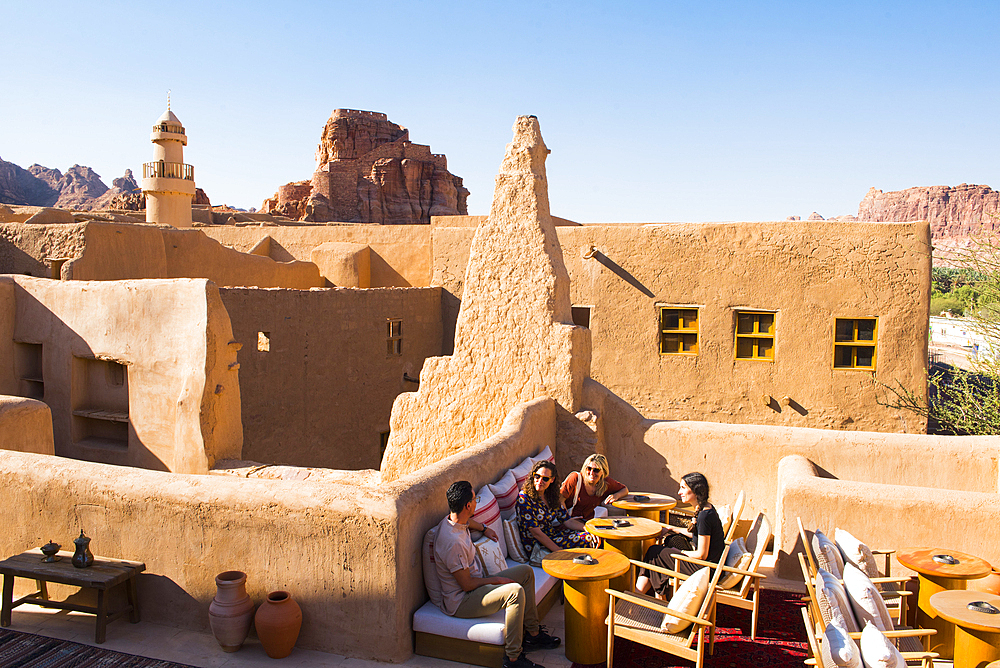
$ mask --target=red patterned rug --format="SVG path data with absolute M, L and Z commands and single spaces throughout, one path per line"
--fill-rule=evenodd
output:
M 808 646 L 800 610 L 803 605 L 800 600 L 801 594 L 764 590 L 762 596 L 756 642 L 750 639 L 751 612 L 727 606 L 718 606 L 715 650 L 714 655 L 706 655 L 705 668 L 754 668 L 763 666 L 782 668 L 800 668 L 809 655 Z M 614 668 L 692 668 L 693 663 L 623 639 L 615 639 Z M 574 668 L 605 668 L 605 662 L 592 667 L 574 664 Z

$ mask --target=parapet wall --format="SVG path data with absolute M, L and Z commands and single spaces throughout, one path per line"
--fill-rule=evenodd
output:
M 51 414 L 47 405 L 40 401 L 24 397 L 0 395 L 0 449 L 21 452 L 54 455 L 54 446 Z

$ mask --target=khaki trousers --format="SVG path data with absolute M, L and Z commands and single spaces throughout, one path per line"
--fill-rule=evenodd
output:
M 522 652 L 523 631 L 525 627 L 532 636 L 538 632 L 539 625 L 535 597 L 534 573 L 529 565 L 519 565 L 500 572 L 496 576 L 512 579 L 514 583 L 499 585 L 483 585 L 472 591 L 466 593 L 454 616 L 461 618 L 476 618 L 490 615 L 503 608 L 505 609 L 505 652 L 510 659 L 516 660 Z

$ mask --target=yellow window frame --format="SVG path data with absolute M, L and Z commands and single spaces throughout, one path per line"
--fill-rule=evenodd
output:
M 834 324 L 833 358 L 832 363 L 834 369 L 874 371 L 877 363 L 878 316 L 873 316 L 856 318 L 836 318 Z M 867 360 L 871 364 L 863 364 Z
M 770 311 L 759 311 L 741 310 L 735 312 L 734 333 L 734 359 L 747 359 L 774 362 L 776 316 L 776 312 Z M 741 325 L 750 323 L 749 331 L 745 329 L 741 332 Z
M 699 311 L 697 307 L 683 307 L 659 306 L 659 350 L 661 355 L 697 355 L 699 346 L 698 338 L 699 334 L 698 325 Z
M 386 320 L 387 330 L 387 335 L 386 339 L 387 349 L 387 356 L 402 356 L 402 319 L 398 318 L 389 318 Z

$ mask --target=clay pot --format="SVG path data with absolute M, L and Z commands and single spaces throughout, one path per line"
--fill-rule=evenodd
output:
M 1000 595 L 1000 571 L 993 569 L 990 574 L 982 578 L 967 581 L 967 589 L 974 590 Z
M 258 609 L 254 620 L 257 634 L 265 651 L 269 657 L 277 659 L 288 656 L 296 643 L 300 631 L 302 620 L 301 609 L 288 592 L 284 591 L 275 591 L 270 593 Z
M 248 635 L 254 612 L 254 604 L 245 591 L 246 574 L 235 570 L 221 573 L 216 576 L 217 593 L 209 608 L 210 623 L 213 633 L 223 650 L 227 652 L 235 652 L 240 648 Z

